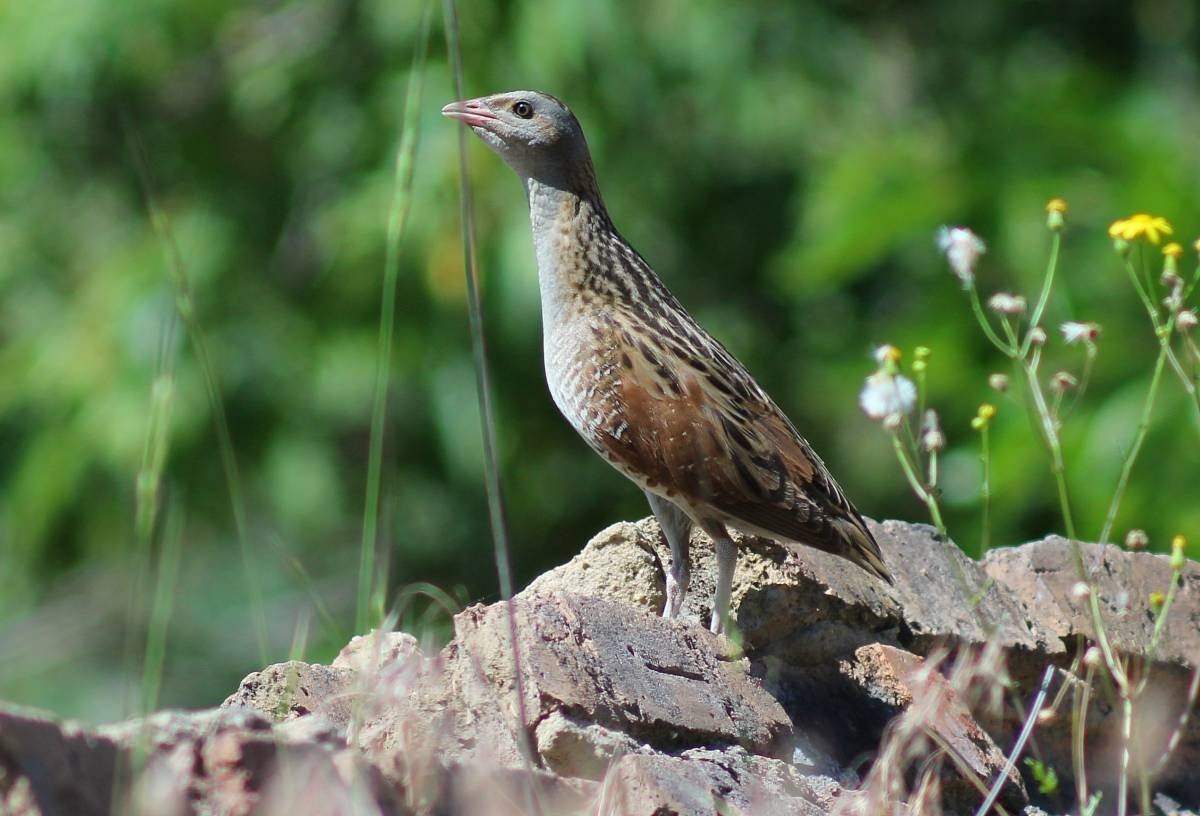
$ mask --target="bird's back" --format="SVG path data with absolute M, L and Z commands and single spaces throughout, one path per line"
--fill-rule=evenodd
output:
M 646 263 L 614 230 L 601 206 L 591 214 L 584 205 L 556 203 L 542 213 L 541 236 L 537 212 L 533 216 L 542 288 L 546 375 L 555 403 L 588 444 L 631 480 L 679 505 L 696 520 L 713 519 L 753 534 L 809 545 L 847 558 L 882 579 L 891 581 L 872 534 L 815 452 L 745 368 L 692 318 Z M 531 195 L 531 212 L 540 205 Z

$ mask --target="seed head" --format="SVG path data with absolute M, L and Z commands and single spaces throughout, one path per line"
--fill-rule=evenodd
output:
M 1100 335 L 1101 328 L 1098 324 L 1090 322 L 1077 322 L 1072 321 L 1061 324 L 1060 328 L 1067 344 L 1086 343 L 1094 343 Z
M 1000 393 L 1006 392 L 1010 386 L 1010 381 L 1007 375 L 1000 373 L 994 373 L 989 376 L 988 381 L 989 386 L 994 390 Z
M 1036 346 L 1040 346 L 1044 345 L 1047 339 L 1046 331 L 1039 326 L 1035 326 L 1029 331 L 1028 338 L 1032 345 Z
M 1091 594 L 1091 588 L 1085 581 L 1079 581 L 1072 586 L 1071 593 L 1072 599 L 1077 602 L 1083 602 L 1090 598 Z
M 922 423 L 922 433 L 921 440 L 922 446 L 926 452 L 931 453 L 939 452 L 944 449 L 946 441 L 943 433 L 940 428 L 939 418 L 933 409 L 929 409 L 925 413 Z
M 882 369 L 866 379 L 859 398 L 860 407 L 869 418 L 875 421 L 894 423 L 893 427 L 898 427 L 903 417 L 912 411 L 916 401 L 916 389 L 912 381 L 900 374 L 894 374 Z
M 939 231 L 937 237 L 938 247 L 946 256 L 952 270 L 966 289 L 973 285 L 975 268 L 979 257 L 986 252 L 986 246 L 982 240 L 968 228 L 943 226 Z
M 1026 306 L 1026 302 L 1024 297 L 1008 293 L 1000 292 L 991 296 L 988 301 L 988 308 L 999 314 L 1011 316 L 1016 316 L 1024 313 Z
M 1062 394 L 1075 388 L 1078 384 L 1077 380 L 1071 373 L 1064 371 L 1059 371 L 1053 375 L 1050 384 L 1051 389 L 1058 394 Z
M 1086 666 L 1094 669 L 1100 667 L 1103 662 L 1103 654 L 1101 650 L 1098 646 L 1092 646 L 1087 649 L 1084 655 L 1083 661 Z
M 1038 725 L 1047 725 L 1051 724 L 1057 720 L 1057 712 L 1052 708 L 1044 708 L 1038 711 L 1036 719 Z
M 1197 325 L 1200 320 L 1198 320 L 1196 309 L 1187 309 L 1178 311 L 1176 318 L 1176 326 L 1179 331 L 1185 333 L 1192 331 Z
M 1135 528 L 1128 531 L 1125 538 L 1125 547 L 1132 551 L 1143 551 L 1149 546 L 1149 538 L 1145 531 L 1139 528 Z

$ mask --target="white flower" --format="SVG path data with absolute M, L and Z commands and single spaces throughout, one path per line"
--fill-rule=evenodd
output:
M 1003 292 L 999 292 L 991 296 L 988 301 L 988 307 L 993 311 L 999 314 L 1006 315 L 1019 315 L 1025 312 L 1026 306 L 1025 298 L 1021 296 Z
M 945 437 L 940 427 L 938 416 L 933 409 L 929 409 L 925 413 L 922 423 L 921 432 L 921 443 L 924 450 L 930 453 L 938 452 L 944 449 L 946 442 Z
M 1087 600 L 1091 595 L 1091 587 L 1085 582 L 1081 581 L 1076 583 L 1072 586 L 1071 593 L 1071 598 L 1077 602 L 1081 602 Z
M 915 385 L 906 377 L 881 370 L 866 379 L 859 399 L 860 407 L 870 419 L 895 425 L 901 417 L 911 412 L 915 404 L 917 396 Z
M 953 272 L 959 279 L 966 289 L 973 284 L 975 267 L 979 256 L 986 252 L 986 246 L 982 240 L 968 228 L 943 226 L 939 231 L 937 237 L 937 246 L 945 254 Z
M 1091 343 L 1097 340 L 1102 329 L 1097 323 L 1086 322 L 1066 322 L 1060 326 L 1065 342 L 1069 344 L 1075 344 L 1079 342 Z

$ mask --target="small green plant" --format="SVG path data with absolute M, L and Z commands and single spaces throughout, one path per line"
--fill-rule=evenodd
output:
M 1058 775 L 1052 767 L 1034 758 L 1025 758 L 1024 763 L 1030 770 L 1039 792 L 1045 795 L 1051 795 L 1057 793 L 1059 789 L 1059 782 Z

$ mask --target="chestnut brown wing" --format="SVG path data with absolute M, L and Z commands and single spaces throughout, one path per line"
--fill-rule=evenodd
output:
M 620 387 L 621 416 L 613 418 L 612 427 L 622 432 L 605 437 L 609 456 L 646 479 L 648 487 L 685 498 L 690 505 L 715 509 L 714 515 L 748 531 L 807 545 L 847 558 L 883 580 L 892 581 L 873 537 L 824 464 L 787 418 L 722 346 L 711 347 L 712 363 L 699 370 L 648 349 L 633 348 L 624 353 Z

